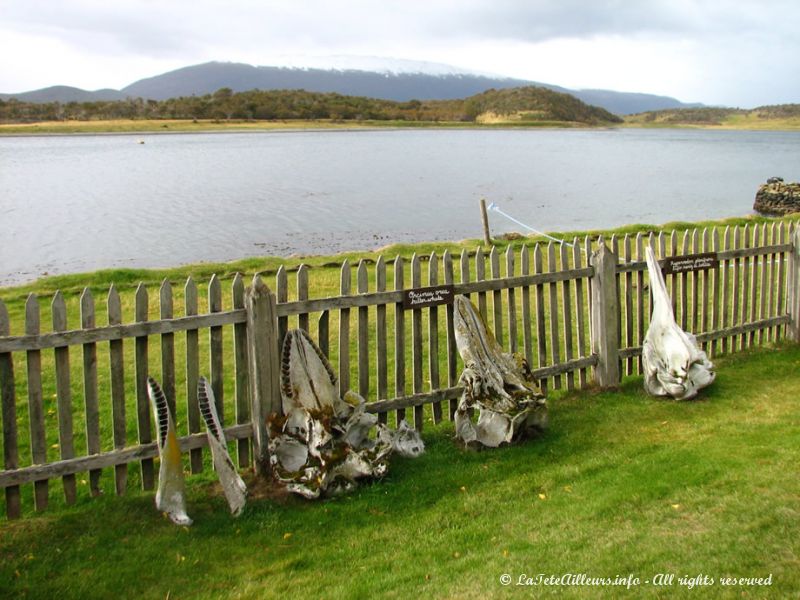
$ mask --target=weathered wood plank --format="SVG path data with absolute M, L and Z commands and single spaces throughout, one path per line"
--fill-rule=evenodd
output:
M 504 339 L 503 312 L 501 290 L 493 290 L 492 297 L 493 327 L 495 337 L 501 347 L 504 347 Z M 500 270 L 499 252 L 497 250 L 496 246 L 492 246 L 489 257 L 492 279 L 501 281 L 502 277 Z
M 169 332 L 161 335 L 161 386 L 173 415 L 176 415 L 176 383 L 174 337 L 174 333 Z M 174 318 L 174 309 L 172 287 L 168 280 L 164 279 L 159 290 L 160 320 L 168 320 Z
M 522 309 L 523 347 L 523 353 L 529 365 L 533 365 L 533 350 L 531 310 L 531 297 L 530 286 L 523 286 L 521 291 Z M 520 263 L 521 273 L 523 277 L 530 274 L 530 253 L 527 245 L 523 245 L 521 250 Z
M 508 350 L 513 353 L 518 353 L 518 345 L 516 295 L 515 288 L 508 288 L 507 293 L 507 312 L 509 339 Z M 510 278 L 515 276 L 515 260 L 513 248 L 510 244 L 506 251 L 506 277 Z
M 109 359 L 110 365 L 113 442 L 115 450 L 122 450 L 126 445 L 126 413 L 124 367 L 124 343 L 122 339 L 116 339 L 109 342 Z M 107 317 L 109 325 L 119 325 L 122 321 L 122 314 L 120 297 L 117 289 L 112 283 L 107 298 Z M 117 496 L 125 493 L 127 486 L 127 464 L 116 464 L 115 469 L 115 489 Z
M 734 265 L 733 270 L 732 313 L 732 319 L 731 324 L 734 326 L 741 324 L 739 319 L 741 304 L 741 281 L 742 277 L 741 268 L 742 264 L 741 259 L 737 258 L 733 262 Z M 733 235 L 734 248 L 742 247 L 741 234 L 741 228 L 738 226 L 734 226 Z M 738 336 L 734 336 L 731 340 L 731 351 L 734 352 L 741 348 L 739 344 Z
M 749 320 L 750 308 L 752 273 L 752 263 L 751 258 L 745 257 L 742 262 L 742 292 L 741 296 L 742 300 L 741 319 L 742 325 Z M 743 244 L 745 248 L 751 247 L 751 236 L 749 224 L 746 224 L 743 229 L 742 238 Z M 747 335 L 741 334 L 739 345 L 741 349 L 745 349 L 749 347 L 749 340 Z
M 700 331 L 704 332 L 709 330 L 710 322 L 710 286 L 712 275 L 712 270 L 705 270 L 698 276 L 695 281 L 702 280 L 702 291 L 701 318 L 699 323 L 695 323 L 693 331 L 696 333 Z M 709 228 L 704 228 L 702 234 L 702 253 L 707 253 L 711 252 L 711 242 Z M 710 347 L 707 343 L 703 345 L 703 350 L 710 354 Z
M 220 423 L 224 425 L 225 421 L 224 380 L 224 351 L 223 328 L 219 326 L 209 328 L 209 359 L 210 381 L 215 397 L 215 403 Z M 215 273 L 211 278 L 208 285 L 208 311 L 210 315 L 222 311 L 222 289 L 220 280 Z
M 0 472 L 0 487 L 16 486 L 45 478 L 51 478 L 110 467 L 121 468 L 127 468 L 127 464 L 133 462 L 158 456 L 157 443 L 152 443 L 119 449 L 90 456 L 85 456 L 43 464 L 39 464 L 19 469 Z M 207 433 L 199 433 L 179 438 L 179 444 L 182 452 L 206 447 L 208 443 Z M 237 425 L 224 430 L 226 439 L 235 440 L 248 437 L 253 434 L 250 425 Z
M 787 315 L 777 317 L 773 317 L 758 321 L 735 326 L 709 332 L 699 333 L 696 337 L 699 342 L 708 342 L 732 337 L 776 326 L 784 326 L 790 322 L 790 317 Z M 629 356 L 639 356 L 642 352 L 642 346 L 637 347 L 621 349 L 619 353 L 621 357 L 626 358 Z
M 0 403 L 2 407 L 2 419 L 4 471 L 12 471 L 18 469 L 19 465 L 18 430 L 17 426 L 16 395 L 13 359 L 11 353 L 0 353 Z M 18 519 L 21 515 L 21 499 L 19 485 L 12 485 L 5 488 L 6 515 L 8 519 Z M 0 299 L 0 336 L 8 336 L 10 332 L 10 325 L 8 312 L 4 303 Z
M 285 266 L 281 264 L 276 273 L 276 287 L 275 291 L 276 301 L 278 305 L 284 304 L 288 302 L 288 275 Z M 288 320 L 287 316 L 278 314 L 278 344 L 281 348 L 288 329 Z M 347 292 L 349 295 L 349 286 Z
M 650 315 L 649 308 L 645 311 L 645 294 L 644 271 L 637 271 L 636 276 L 636 282 L 637 290 L 636 295 L 637 329 L 636 340 L 639 345 L 642 344 L 646 332 L 645 325 L 645 317 Z M 641 262 L 645 260 L 644 245 L 644 239 L 641 233 L 637 233 L 636 238 L 636 251 L 637 261 Z M 642 361 L 640 357 L 637 363 L 637 374 L 643 373 Z M 649 303 L 649 294 L 647 294 L 647 299 Z
M 633 272 L 627 272 L 624 274 L 625 286 L 624 302 L 625 310 L 625 334 L 626 346 L 632 346 L 634 343 L 633 287 Z M 623 261 L 626 265 L 632 261 L 632 244 L 630 234 L 625 234 L 623 242 Z M 631 375 L 634 371 L 634 361 L 630 357 L 625 364 L 625 375 Z
M 339 315 L 338 350 L 339 365 L 338 374 L 340 395 L 343 394 L 350 389 L 350 308 L 340 308 Z M 351 267 L 349 262 L 346 258 L 343 262 L 340 273 L 340 291 L 341 295 L 345 296 L 350 294 L 351 286 Z M 280 317 L 279 320 L 279 335 L 280 333 Z
M 730 313 L 731 299 L 730 295 L 732 272 L 732 265 L 730 260 L 721 261 L 722 283 L 722 290 L 720 300 L 722 305 L 720 329 L 726 329 L 730 324 Z M 726 225 L 723 238 L 723 248 L 727 249 L 731 247 L 731 234 L 730 227 Z M 721 340 L 721 352 L 724 354 L 728 353 L 729 349 L 730 340 L 724 337 Z
M 124 325 L 120 324 L 86 330 L 81 329 L 62 332 L 53 332 L 37 335 L 9 336 L 0 338 L 0 352 L 12 352 L 49 349 L 57 347 L 110 341 L 175 332 L 246 322 L 246 312 L 237 310 L 213 314 L 177 318 L 165 321 L 151 321 Z
M 148 393 L 147 379 L 149 372 L 148 354 L 149 350 L 147 336 L 135 338 L 135 381 L 138 441 L 141 445 L 152 441 L 151 422 L 151 411 Z M 147 321 L 149 316 L 149 303 L 147 291 L 144 285 L 140 283 L 135 293 L 135 320 L 139 322 Z M 153 458 L 147 458 L 140 462 L 142 489 L 151 491 L 155 486 L 155 470 Z
M 253 462 L 256 474 L 265 475 L 270 472 L 267 439 L 266 421 L 271 414 L 282 414 L 282 406 L 280 388 L 280 372 L 281 368 L 278 335 L 277 305 L 276 297 L 257 274 L 245 293 L 245 305 L 248 316 L 247 327 L 247 335 L 250 381 L 250 398 L 251 432 L 253 443 Z
M 583 357 L 590 355 L 591 351 L 587 348 L 586 321 L 584 313 L 584 280 L 580 278 L 575 280 L 575 312 L 577 319 L 577 336 L 578 356 Z M 583 258 L 579 241 L 576 236 L 573 241 L 573 260 L 575 268 L 580 268 Z M 587 384 L 587 369 L 584 367 L 578 370 L 579 376 L 579 384 L 581 388 L 585 388 Z
M 712 272 L 713 278 L 712 301 L 712 319 L 711 330 L 717 330 L 723 327 L 721 300 L 720 293 L 722 281 L 722 270 L 721 268 L 724 263 L 720 260 L 718 265 Z M 719 254 L 721 249 L 720 234 L 718 228 L 715 226 L 712 230 L 712 248 L 714 252 Z M 710 344 L 711 357 L 716 357 L 721 348 L 718 340 L 712 340 Z
M 422 323 L 422 309 L 412 309 L 412 389 L 414 394 L 418 394 L 423 392 L 423 368 Z M 412 256 L 411 263 L 411 275 L 412 279 L 411 288 L 417 288 L 421 287 L 421 282 L 420 259 L 416 253 Z M 423 426 L 424 406 L 414 406 L 414 425 L 417 430 L 421 432 Z
M 97 344 L 83 344 L 83 393 L 85 410 L 86 430 L 86 450 L 89 455 L 100 453 L 100 404 L 97 391 Z M 88 287 L 83 290 L 80 298 L 81 308 L 81 327 L 92 330 L 96 325 L 94 299 Z M 94 496 L 100 496 L 100 477 L 103 472 L 99 469 L 89 470 L 89 492 Z
M 478 247 L 475 254 L 475 264 L 476 282 L 479 283 L 484 282 L 486 278 L 485 269 L 485 256 L 481 247 Z M 479 312 L 485 323 L 489 323 L 487 303 L 486 295 L 483 290 L 478 292 L 478 306 Z
M 559 320 L 560 307 L 558 301 L 558 291 L 556 282 L 549 284 L 549 306 L 550 328 L 551 364 L 558 364 L 560 361 Z M 557 251 L 553 242 L 548 242 L 548 270 L 552 273 L 557 271 L 556 260 L 556 255 Z M 561 376 L 558 375 L 553 378 L 553 388 L 557 390 L 562 388 Z
M 768 294 L 768 313 L 764 316 L 774 316 L 778 315 L 776 304 L 776 290 L 779 254 L 776 252 L 769 255 L 769 281 Z M 775 244 L 778 238 L 777 225 L 774 221 L 770 228 L 770 244 Z M 767 333 L 767 341 L 772 342 L 775 338 L 775 328 L 770 328 Z
M 75 457 L 73 429 L 72 398 L 70 380 L 70 368 L 69 347 L 63 347 L 54 349 L 55 358 L 56 396 L 60 458 L 63 460 Z M 53 330 L 62 331 L 67 329 L 67 315 L 66 304 L 62 293 L 58 290 L 53 298 L 51 305 L 52 323 Z M 64 475 L 62 481 L 66 505 L 74 504 L 77 497 L 77 489 L 75 475 Z
M 357 326 L 357 352 L 358 368 L 359 394 L 366 399 L 369 395 L 370 379 L 369 352 L 369 320 L 368 307 L 358 307 Z M 357 292 L 362 294 L 368 292 L 368 279 L 367 264 L 364 260 L 360 260 L 356 272 Z
M 616 281 L 616 270 L 617 256 L 603 243 L 590 259 L 595 268 L 595 274 L 592 284 L 592 293 L 593 297 L 591 318 L 592 350 L 599 360 L 595 370 L 595 383 L 604 388 L 617 386 L 620 380 L 619 367 L 620 358 L 619 351 L 619 305 Z
M 330 341 L 329 310 L 325 310 L 321 312 L 318 321 L 318 344 L 321 350 L 326 357 L 330 357 Z
M 455 339 L 454 322 L 454 308 L 452 304 L 445 305 L 446 319 L 447 345 L 447 359 L 448 381 L 449 387 L 454 387 L 458 379 L 457 359 L 458 355 L 458 351 Z M 449 250 L 445 250 L 443 257 L 443 263 L 445 284 L 452 285 L 455 283 L 454 278 L 454 267 L 452 257 Z M 448 413 L 450 420 L 454 420 L 455 412 L 457 408 L 457 398 L 449 399 Z
M 440 384 L 439 361 L 439 310 L 437 306 L 428 308 L 428 366 L 430 389 L 435 390 L 439 388 Z M 438 258 L 435 252 L 432 252 L 428 264 L 428 286 L 436 286 L 439 282 L 439 277 Z M 433 420 L 436 425 L 442 421 L 442 406 L 441 402 L 434 402 L 432 406 Z
M 250 423 L 250 389 L 247 338 L 247 323 L 236 323 L 234 327 L 233 335 L 234 343 L 235 393 L 235 416 L 237 425 L 245 425 Z M 245 309 L 245 288 L 242 274 L 237 272 L 233 280 L 231 290 L 232 305 L 234 309 Z M 237 461 L 239 468 L 247 468 L 250 464 L 250 441 L 245 438 L 237 441 Z
M 572 314 L 571 310 L 572 304 L 572 288 L 570 280 L 565 280 L 562 284 L 562 302 L 563 318 L 564 354 L 566 362 L 570 362 L 574 357 L 573 350 L 573 337 Z M 569 263 L 568 248 L 563 242 L 560 246 L 560 259 L 562 268 L 567 268 Z M 566 372 L 567 389 L 572 390 L 575 388 L 575 382 L 574 371 Z
M 754 257 L 752 261 L 752 278 L 750 290 L 751 296 L 749 321 L 753 322 L 759 319 L 759 310 L 760 304 L 758 296 L 759 289 L 763 290 L 763 286 L 761 281 L 762 277 L 761 272 L 762 268 L 760 257 Z M 753 225 L 753 246 L 758 248 L 761 244 L 761 227 L 757 225 Z M 750 332 L 748 336 L 748 345 L 753 346 L 756 341 L 756 332 Z M 763 337 L 763 329 L 761 333 Z
M 47 462 L 47 453 L 42 386 L 41 353 L 37 350 L 33 350 L 26 353 L 28 392 L 28 407 L 31 453 L 34 464 L 41 464 Z M 26 317 L 25 334 L 34 336 L 39 334 L 40 328 L 40 312 L 38 299 L 35 294 L 30 294 L 26 302 L 25 311 Z M 50 484 L 46 481 L 35 481 L 34 496 L 34 502 L 37 512 L 47 508 Z
M 406 392 L 405 387 L 405 316 L 401 298 L 395 305 L 395 324 L 394 347 L 395 368 L 394 372 L 395 380 L 395 396 L 405 396 Z M 404 258 L 398 255 L 395 259 L 394 264 L 394 288 L 402 294 L 404 287 Z M 395 419 L 397 426 L 405 417 L 405 410 L 401 408 L 396 410 Z
M 186 330 L 186 354 L 185 358 L 187 414 L 188 430 L 190 434 L 201 433 L 201 418 L 197 401 L 197 394 L 199 378 L 199 331 L 195 329 Z M 193 279 L 189 276 L 184 288 L 185 315 L 189 318 L 198 315 L 198 293 L 197 286 Z M 200 473 L 203 469 L 202 447 L 190 450 L 190 467 L 192 473 Z
M 786 250 L 779 255 L 777 299 L 777 315 L 783 315 L 786 307 L 785 306 L 786 275 L 788 255 L 791 250 Z M 779 225 L 779 241 L 781 245 L 787 244 L 788 239 L 787 225 L 784 222 Z M 776 330 L 775 340 L 778 341 L 781 339 L 784 327 L 777 327 Z
M 689 330 L 691 322 L 688 315 L 689 297 L 690 294 L 689 285 L 688 273 L 684 272 L 679 276 L 680 282 L 680 296 L 679 300 L 680 308 L 680 321 L 681 327 L 684 331 Z M 684 256 L 690 254 L 690 234 L 689 230 L 685 230 L 682 239 L 681 252 Z
M 535 296 L 537 335 L 537 360 L 539 368 L 543 368 L 547 363 L 546 311 L 545 307 L 544 286 L 542 283 L 536 285 Z M 534 248 L 533 256 L 534 268 L 535 273 L 539 274 L 543 272 L 543 261 L 541 248 L 541 244 L 537 243 Z M 545 396 L 547 392 L 547 383 L 546 379 L 539 379 L 539 384 Z
M 301 302 L 309 300 L 309 269 L 307 265 L 301 264 L 296 274 L 297 292 L 297 300 Z M 309 333 L 309 313 L 300 313 L 298 316 L 298 327 Z
M 387 309 L 386 304 L 377 304 L 376 309 L 376 363 L 377 399 L 382 400 L 388 398 L 388 355 L 387 332 Z M 376 292 L 385 292 L 387 285 L 386 262 L 381 254 L 376 262 L 375 268 Z M 378 415 L 379 420 L 382 424 L 387 422 L 388 413 L 384 412 Z

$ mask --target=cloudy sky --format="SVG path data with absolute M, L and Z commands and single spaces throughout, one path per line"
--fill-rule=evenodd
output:
M 306 57 L 324 67 L 324 57 L 346 55 L 431 61 L 473 70 L 579 88 L 601 88 L 669 95 L 685 101 L 745 107 L 800 101 L 800 4 L 794 0 L 187 0 L 0 0 L 0 92 L 19 92 L 57 84 L 71 85 L 87 89 L 120 88 L 139 79 L 180 67 L 213 60 L 277 66 Z

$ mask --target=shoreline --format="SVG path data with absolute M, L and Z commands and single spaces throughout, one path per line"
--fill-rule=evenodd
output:
M 581 123 L 548 121 L 540 124 L 533 122 L 524 123 L 506 122 L 488 124 L 457 122 L 379 121 L 344 122 L 291 120 L 287 121 L 197 121 L 185 120 L 53 121 L 30 123 L 0 123 L 0 138 L 21 137 L 113 135 L 173 135 L 191 133 L 227 133 L 312 132 L 393 131 L 421 129 L 432 130 L 570 130 L 665 129 L 681 129 L 711 131 L 738 131 L 789 132 L 800 131 L 800 123 L 770 127 L 769 121 L 756 124 L 747 123 L 710 125 L 684 124 L 646 124 L 634 122 L 615 124 L 590 125 Z
M 333 269 L 338 273 L 344 260 L 355 266 L 361 260 L 373 265 L 380 255 L 386 260 L 399 256 L 409 259 L 416 253 L 425 262 L 434 251 L 439 256 L 447 250 L 455 257 L 465 250 L 472 255 L 478 247 L 484 247 L 480 238 L 409 243 L 399 242 L 368 250 L 350 250 L 328 254 L 256 255 L 225 261 L 194 262 L 160 267 L 107 267 L 86 271 L 41 275 L 26 281 L 9 285 L 0 285 L 0 296 L 7 298 L 24 296 L 30 293 L 45 293 L 57 290 L 80 289 L 87 287 L 139 282 L 158 283 L 166 279 L 174 281 L 192 277 L 196 280 L 205 280 L 216 274 L 223 279 L 236 273 L 274 275 L 281 266 L 288 273 L 296 272 L 301 264 L 313 269 Z M 642 223 L 627 224 L 616 228 L 578 231 L 550 232 L 556 237 L 570 243 L 576 238 L 590 237 L 595 240 L 598 236 L 623 238 L 626 234 L 679 233 L 689 230 L 792 222 L 797 224 L 800 214 L 772 217 L 755 213 L 745 216 L 694 222 L 676 221 L 657 225 Z M 510 246 L 516 250 L 525 245 L 532 247 L 535 243 L 548 241 L 545 236 L 504 233 L 493 238 L 493 245 L 502 253 Z

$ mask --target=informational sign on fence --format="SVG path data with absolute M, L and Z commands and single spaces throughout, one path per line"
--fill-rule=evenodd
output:
M 443 285 L 438 286 L 405 290 L 403 297 L 403 307 L 406 309 L 418 309 L 428 307 L 448 304 L 452 304 L 454 300 L 454 285 Z
M 667 275 L 677 274 L 712 269 L 719 266 L 719 259 L 717 253 L 703 253 L 699 254 L 687 255 L 666 258 L 662 262 L 662 274 Z

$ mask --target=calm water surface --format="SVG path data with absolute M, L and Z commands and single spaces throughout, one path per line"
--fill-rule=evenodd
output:
M 750 213 L 757 186 L 772 175 L 800 180 L 800 133 L 655 130 L 456 130 L 354 131 L 20 137 L 0 138 L 0 286 L 33 279 L 44 273 L 64 273 L 123 266 L 159 267 L 202 261 L 224 261 L 248 256 L 321 253 L 374 248 L 398 241 L 448 240 L 480 237 L 478 201 L 481 196 L 532 227 L 553 231 L 738 216 Z M 493 232 L 520 231 L 519 226 L 491 213 Z

